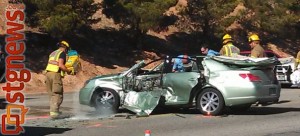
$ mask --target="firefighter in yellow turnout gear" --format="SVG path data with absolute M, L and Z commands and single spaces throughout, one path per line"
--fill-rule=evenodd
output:
M 221 52 L 219 52 L 221 56 L 235 57 L 240 54 L 240 49 L 233 45 L 232 41 L 233 41 L 231 36 L 228 34 L 227 34 L 223 36 L 223 46 L 220 51 Z
M 251 48 L 251 56 L 249 57 L 256 58 L 261 58 L 266 57 L 266 56 L 265 52 L 263 48 L 260 44 L 260 39 L 258 35 L 256 34 L 252 34 L 248 37 L 248 41 Z
M 74 71 L 73 70 L 69 70 L 65 65 L 65 64 L 67 60 L 67 53 L 70 46 L 69 45 L 66 41 L 61 41 L 63 42 L 58 43 L 59 47 L 60 48 L 54 51 L 49 55 L 49 59 L 48 64 L 46 68 L 46 81 L 47 91 L 49 95 L 50 103 L 50 114 L 51 118 L 55 119 L 55 118 L 59 117 L 60 113 L 59 108 L 63 101 L 63 84 L 62 79 L 66 71 L 69 75 L 70 74 Z

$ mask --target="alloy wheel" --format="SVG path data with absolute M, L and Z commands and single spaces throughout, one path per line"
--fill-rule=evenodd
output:
M 101 104 L 101 107 L 106 108 L 112 108 L 115 102 L 115 99 L 113 94 L 109 91 L 103 91 L 99 93 L 96 97 L 96 105 L 100 106 Z
M 220 103 L 220 99 L 216 93 L 212 92 L 207 92 L 203 94 L 200 99 L 200 105 L 203 110 L 203 111 L 211 113 L 212 112 L 216 111 L 219 107 Z

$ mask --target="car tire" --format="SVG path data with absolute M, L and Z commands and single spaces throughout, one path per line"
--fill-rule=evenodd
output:
M 243 104 L 245 105 L 241 105 L 233 106 L 229 107 L 230 110 L 236 112 L 242 112 L 246 111 L 250 108 L 252 104 Z
M 97 113 L 104 115 L 109 115 L 117 113 L 119 108 L 120 102 L 120 98 L 118 94 L 115 90 L 111 89 L 97 89 L 93 95 L 92 100 L 94 104 L 95 110 L 96 108 Z
M 224 109 L 224 99 L 221 93 L 217 90 L 213 88 L 206 88 L 208 89 L 204 89 L 201 93 L 200 92 L 197 98 L 197 105 L 196 103 L 197 108 L 202 114 L 207 115 L 214 115 L 212 116 L 218 115 L 222 113 Z

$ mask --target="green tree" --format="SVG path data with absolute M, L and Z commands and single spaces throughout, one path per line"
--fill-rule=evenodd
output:
M 140 37 L 150 29 L 156 29 L 159 25 L 164 17 L 164 13 L 172 6 L 174 6 L 177 2 L 177 0 L 103 0 L 103 9 L 104 7 L 103 13 L 107 15 L 108 17 L 113 18 L 116 23 L 120 23 L 123 27 L 124 28 L 129 28 L 134 31 L 134 35 L 136 38 L 136 36 Z
M 244 11 L 241 20 L 242 25 L 250 31 L 263 32 L 268 32 L 269 34 L 273 34 L 276 36 L 287 37 L 291 38 L 291 37 L 299 35 L 300 17 L 300 1 L 298 0 L 244 0 L 244 4 L 247 10 Z M 293 37 L 296 38 L 300 38 L 298 37 Z
M 27 13 L 27 24 L 31 26 L 37 26 L 41 31 L 46 32 L 50 34 L 54 37 L 62 37 L 66 35 L 69 35 L 75 32 L 79 29 L 84 26 L 88 26 L 96 21 L 90 18 L 99 8 L 99 4 L 95 4 L 93 0 L 66 0 L 62 1 L 52 0 L 25 0 L 24 2 L 27 7 L 25 12 Z
M 230 26 L 239 16 L 239 14 L 233 14 L 233 12 L 235 8 L 241 2 L 238 0 L 188 0 L 188 5 L 187 9 L 183 12 L 182 11 L 183 15 L 187 15 L 188 16 L 187 20 L 191 20 L 186 23 L 183 28 L 192 28 L 191 30 L 187 30 L 185 31 L 200 32 L 202 35 L 203 39 L 214 41 L 217 39 L 219 40 L 226 32 L 227 34 L 226 28 Z

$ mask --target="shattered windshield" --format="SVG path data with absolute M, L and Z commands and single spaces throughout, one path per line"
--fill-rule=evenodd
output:
M 134 70 L 144 65 L 145 64 L 144 60 L 143 60 L 139 62 L 133 66 L 129 69 L 121 73 L 122 76 L 128 75 L 127 74 L 132 72 Z

